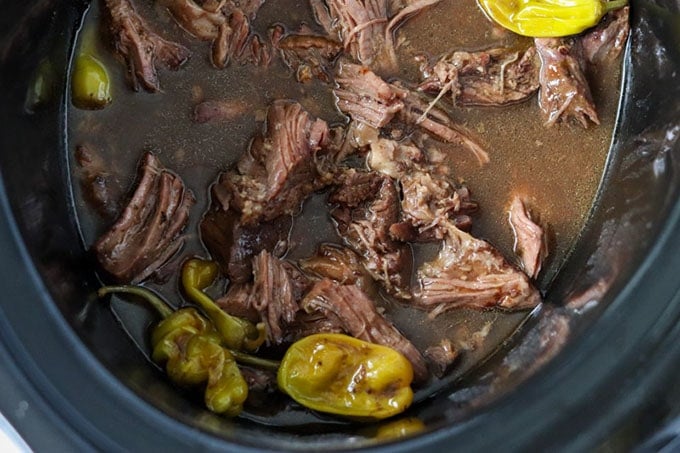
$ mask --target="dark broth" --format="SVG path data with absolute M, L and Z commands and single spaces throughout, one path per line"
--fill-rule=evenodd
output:
M 245 151 L 252 136 L 259 130 L 268 104 L 276 98 L 296 98 L 312 114 L 334 125 L 347 121 L 335 108 L 329 87 L 317 81 L 306 84 L 297 83 L 290 71 L 276 59 L 268 69 L 233 65 L 221 71 L 212 67 L 208 60 L 209 44 L 193 39 L 177 27 L 165 10 L 152 8 L 148 2 L 137 1 L 139 12 L 163 35 L 192 49 L 194 57 L 178 72 L 161 71 L 162 93 L 133 92 L 125 82 L 125 68 L 99 43 L 97 57 L 105 63 L 113 80 L 113 103 L 101 111 L 85 111 L 72 108 L 69 112 L 69 149 L 86 142 L 103 157 L 128 188 L 132 185 L 138 160 L 144 150 L 154 150 L 166 166 L 180 175 L 197 198 L 182 255 L 208 255 L 198 238 L 197 225 L 209 202 L 209 185 Z M 586 130 L 570 123 L 544 128 L 534 97 L 525 103 L 502 108 L 453 108 L 452 116 L 477 134 L 488 149 L 492 162 L 481 168 L 473 156 L 454 146 L 441 144 L 437 147 L 448 154 L 453 177 L 466 183 L 482 209 L 474 219 L 473 235 L 486 239 L 500 249 L 507 257 L 512 257 L 512 233 L 507 221 L 506 206 L 513 192 L 525 194 L 551 232 L 550 255 L 538 284 L 544 292 L 577 238 L 592 204 L 602 174 L 616 114 L 619 71 L 618 63 L 591 75 L 593 93 L 602 124 Z M 398 328 L 422 350 L 446 337 L 465 352 L 447 378 L 418 391 L 418 400 L 452 382 L 487 357 L 525 320 L 527 312 L 455 310 L 431 320 L 427 315 L 384 298 L 379 301 Z M 497 32 L 472 1 L 445 0 L 411 20 L 399 30 L 401 78 L 417 82 L 416 55 L 437 56 L 453 50 L 474 50 L 501 45 L 522 45 L 520 38 Z M 334 230 L 325 205 L 325 194 L 318 194 L 306 201 L 291 234 L 290 260 L 312 255 L 320 242 L 341 242 Z M 306 1 L 281 0 L 265 2 L 253 27 L 264 36 L 269 25 L 279 22 L 294 30 L 303 22 L 315 27 Z M 208 99 L 246 99 L 253 109 L 237 122 L 196 125 L 189 119 L 194 105 Z M 147 326 L 154 320 L 148 310 L 115 300 L 112 307 L 132 339 L 148 354 Z M 75 162 L 71 163 L 76 208 L 85 247 L 89 247 L 108 226 L 83 202 Z M 175 274 L 163 285 L 148 283 L 174 304 L 182 304 Z M 85 20 L 85 31 L 97 32 L 101 14 L 95 1 Z M 286 425 L 298 423 L 281 414 L 266 423 Z M 423 246 L 415 251 L 419 261 L 437 250 Z M 257 419 L 262 410 L 256 408 L 245 415 Z M 214 296 L 224 290 L 224 282 L 212 289 Z

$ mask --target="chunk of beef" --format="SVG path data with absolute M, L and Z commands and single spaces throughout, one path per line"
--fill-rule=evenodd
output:
M 318 21 L 325 28 L 327 33 L 332 36 L 337 36 L 352 57 L 361 63 L 375 68 L 393 71 L 396 67 L 396 57 L 394 48 L 388 40 L 387 32 L 388 22 L 387 0 L 309 0 Z
M 470 214 L 477 210 L 477 204 L 471 201 L 469 192 L 465 187 L 455 188 L 444 172 L 440 172 L 438 168 L 430 163 L 427 155 L 418 147 L 408 142 L 400 143 L 393 140 L 379 138 L 372 141 L 368 158 L 368 163 L 370 168 L 398 180 L 401 187 L 401 222 L 393 224 L 390 228 L 390 236 L 403 242 L 426 241 L 443 238 L 445 230 L 439 227 L 440 223 L 452 222 L 461 229 L 470 229 L 472 222 Z
M 316 312 L 308 313 L 303 310 L 297 312 L 295 320 L 287 326 L 286 333 L 287 334 L 286 341 L 292 343 L 302 338 L 319 333 L 346 333 L 341 320 L 336 316 L 331 315 L 329 316 L 321 312 Z
M 285 64 L 295 72 L 298 82 L 304 83 L 316 78 L 324 82 L 330 82 L 333 63 L 342 50 L 342 44 L 325 36 L 315 35 L 309 32 L 297 34 L 285 34 L 282 26 L 278 26 L 273 29 L 271 38 L 274 48 L 279 50 Z
M 386 175 L 394 179 L 400 179 L 410 173 L 416 165 L 422 164 L 426 164 L 426 157 L 424 152 L 418 147 L 410 143 L 401 143 L 394 140 L 377 137 L 371 141 L 367 162 L 370 169 Z
M 120 205 L 123 193 L 121 182 L 115 173 L 111 171 L 111 165 L 88 146 L 84 145 L 77 145 L 75 153 L 75 158 L 80 168 L 80 183 L 84 199 L 98 214 L 106 220 L 114 220 L 120 211 Z
M 412 225 L 417 233 L 417 240 L 423 241 L 437 239 L 442 240 L 447 232 L 449 223 L 453 223 L 459 229 L 470 229 L 472 222 L 470 215 L 477 210 L 477 204 L 470 199 L 469 191 L 464 187 L 456 189 L 446 177 L 419 170 L 415 170 L 401 177 L 402 198 L 401 202 L 402 214 L 402 220 Z
M 403 21 L 424 9 L 437 3 L 442 0 L 411 0 L 404 2 L 396 2 L 392 0 L 309 0 L 317 21 L 330 35 L 335 35 L 344 43 L 344 47 L 355 60 L 374 69 L 379 72 L 395 73 L 398 68 L 394 39 L 395 31 Z
M 277 258 L 265 250 L 253 258 L 252 282 L 230 285 L 226 294 L 215 301 L 226 312 L 235 316 L 247 319 L 255 323 L 264 322 L 268 343 L 277 345 L 285 343 L 291 343 L 303 337 L 316 333 L 339 333 L 344 331 L 339 319 L 318 313 L 307 313 L 299 308 L 299 302 L 312 285 L 311 281 L 291 263 Z
M 359 256 L 349 248 L 342 247 L 329 244 L 322 244 L 319 248 L 316 255 L 306 259 L 300 260 L 299 265 L 303 272 L 307 273 L 319 278 L 327 278 L 342 284 L 355 285 L 364 290 L 370 286 L 372 279 L 362 264 Z
M 475 52 L 458 51 L 444 57 L 431 66 L 426 65 L 420 69 L 424 79 L 420 89 L 437 93 L 441 96 L 450 91 L 454 105 L 505 105 L 525 101 L 539 89 L 539 79 L 540 61 L 537 56 L 535 47 L 531 46 L 523 52 L 505 48 L 499 48 Z
M 407 96 L 407 91 L 386 82 L 365 66 L 345 63 L 340 66 L 336 81 L 339 87 L 334 90 L 339 110 L 349 115 L 354 119 L 375 128 L 380 128 L 386 125 L 394 118 L 395 114 L 404 108 L 403 99 Z
M 336 81 L 339 87 L 334 90 L 339 110 L 351 116 L 355 120 L 377 129 L 385 126 L 397 116 L 405 123 L 418 126 L 434 137 L 445 142 L 458 144 L 473 152 L 481 163 L 488 163 L 488 155 L 465 128 L 453 122 L 446 112 L 434 106 L 434 102 L 429 104 L 413 92 L 394 83 L 387 83 L 368 68 L 360 65 L 345 63 L 340 66 Z
M 473 237 L 449 223 L 442 247 L 436 259 L 421 266 L 417 273 L 419 287 L 414 296 L 414 304 L 431 312 L 431 316 L 436 316 L 446 311 L 460 307 L 481 308 L 497 307 L 512 310 L 518 310 L 532 308 L 539 304 L 541 300 L 539 292 L 533 287 L 525 274 L 511 266 L 489 243 Z
M 250 304 L 250 299 L 252 291 L 252 283 L 231 283 L 226 294 L 218 298 L 215 302 L 222 310 L 231 315 L 240 318 L 246 319 L 254 323 L 260 322 L 260 315 L 258 310 Z
M 128 77 L 136 92 L 140 85 L 146 90 L 152 92 L 159 91 L 160 87 L 156 66 L 157 62 L 172 70 L 177 70 L 187 61 L 191 54 L 189 50 L 181 45 L 164 39 L 152 31 L 144 19 L 138 14 L 130 0 L 106 0 L 105 4 L 110 20 L 110 29 L 113 36 L 115 51 L 127 62 L 128 72 Z
M 329 131 L 326 122 L 320 119 L 315 119 L 305 111 L 299 103 L 286 101 L 275 101 L 269 108 L 264 136 L 254 140 L 248 153 L 241 158 L 235 170 L 221 176 L 218 186 L 229 194 L 231 207 L 241 213 L 241 222 L 245 225 L 251 225 L 293 213 L 300 209 L 301 204 L 311 193 L 327 184 L 324 174 L 320 169 L 318 153 L 327 145 Z
M 539 78 L 540 85 L 539 100 L 539 105 L 547 126 L 551 126 L 559 121 L 572 118 L 577 121 L 586 129 L 589 125 L 589 121 L 599 125 L 599 120 L 588 83 L 584 74 L 585 66 L 585 59 L 580 41 L 574 38 L 536 38 L 534 41 L 541 60 L 541 66 Z
M 247 13 L 232 2 L 219 2 L 207 1 L 201 5 L 197 4 L 194 0 L 161 0 L 163 4 L 182 28 L 195 37 L 202 40 L 212 42 L 212 64 L 220 69 L 227 66 L 230 60 L 234 59 L 239 62 L 249 61 L 255 64 L 264 65 L 268 64 L 271 58 L 271 52 L 257 34 L 251 33 L 250 23 Z M 244 4 L 250 8 L 258 7 L 262 2 L 248 2 Z M 249 11 L 254 18 L 255 11 Z
M 391 178 L 374 172 L 368 173 L 350 169 L 341 176 L 338 187 L 329 197 L 329 202 L 337 205 L 331 213 L 337 224 L 337 231 L 347 245 L 360 255 L 365 269 L 392 294 L 402 298 L 409 298 L 408 286 L 408 273 L 411 261 L 411 249 L 405 244 L 393 240 L 389 233 L 390 226 L 399 221 L 399 201 L 396 188 Z M 354 189 L 362 187 L 378 187 L 372 191 Z M 371 180 L 366 182 L 367 177 Z
M 223 273 L 227 275 L 232 283 L 243 283 L 249 281 L 252 277 L 252 258 L 263 250 L 273 251 L 276 255 L 282 255 L 287 248 L 287 240 L 292 224 L 292 217 L 284 216 L 269 222 L 264 222 L 253 225 L 245 225 L 239 221 L 239 213 L 232 210 L 224 210 L 217 200 L 213 207 L 204 217 L 200 225 L 201 238 L 213 257 L 220 265 Z
M 440 378 L 445 374 L 458 357 L 459 353 L 455 348 L 449 339 L 444 338 L 439 344 L 429 347 L 425 350 L 424 355 L 432 365 L 434 375 Z
M 239 9 L 235 9 L 228 17 L 229 26 L 231 33 L 227 34 L 227 40 L 224 44 L 224 53 L 218 52 L 217 57 L 219 62 L 218 67 L 226 67 L 232 59 L 239 63 L 247 62 L 257 66 L 267 66 L 271 60 L 271 48 L 256 34 L 251 32 L 250 22 L 244 13 Z
M 262 320 L 265 324 L 268 341 L 272 344 L 281 344 L 284 340 L 286 333 L 286 326 L 294 321 L 299 308 L 298 303 L 307 285 L 303 275 L 290 264 L 274 257 L 264 250 L 253 259 L 253 285 L 249 304 L 259 312 Z
M 424 382 L 428 376 L 428 371 L 423 357 L 416 347 L 405 337 L 398 330 L 394 325 L 378 312 L 372 300 L 359 288 L 353 285 L 342 285 L 335 283 L 328 279 L 323 279 L 315 284 L 299 305 L 307 312 L 319 311 L 329 317 L 337 317 L 348 334 L 362 340 L 390 347 L 402 353 L 412 364 L 416 382 Z
M 236 120 L 242 117 L 252 110 L 252 105 L 241 99 L 235 99 L 233 100 L 209 100 L 201 102 L 195 106 L 193 111 L 192 120 L 197 123 L 220 122 L 226 122 Z
M 162 266 L 180 249 L 184 241 L 180 234 L 187 223 L 190 209 L 195 201 L 191 192 L 187 190 L 179 177 L 163 167 L 158 158 L 150 153 L 146 153 L 142 160 L 139 171 L 139 180 L 133 196 L 114 225 L 93 246 L 98 260 L 103 269 L 119 282 L 137 283 L 147 278 Z
M 522 266 L 527 275 L 535 279 L 540 272 L 544 258 L 547 254 L 547 246 L 543 228 L 538 224 L 533 221 L 524 202 L 520 196 L 514 196 L 511 202 L 509 210 L 509 221 L 514 234 L 514 248 L 521 260 Z
M 586 60 L 591 63 L 595 64 L 616 59 L 622 51 L 625 45 L 630 30 L 629 17 L 629 6 L 609 12 L 600 22 L 597 26 L 585 33 L 580 39 Z

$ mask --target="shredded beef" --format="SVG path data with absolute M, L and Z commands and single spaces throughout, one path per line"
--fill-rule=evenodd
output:
M 471 201 L 467 188 L 455 188 L 447 178 L 420 170 L 415 170 L 401 177 L 402 199 L 401 204 L 403 220 L 413 226 L 417 234 L 417 239 L 421 241 L 425 240 L 444 239 L 450 221 L 459 229 L 470 229 L 472 222 L 470 215 L 477 210 L 477 204 Z
M 627 6 L 617 10 L 611 11 L 602 19 L 598 25 L 584 34 L 580 40 L 583 47 L 584 55 L 588 62 L 595 64 L 605 61 L 610 61 L 615 59 L 619 56 L 623 49 L 630 31 L 629 16 L 629 7 Z
M 587 128 L 591 122 L 599 125 L 599 120 L 588 83 L 585 76 L 585 59 L 581 42 L 575 38 L 536 38 L 534 41 L 541 60 L 539 101 L 539 105 L 547 126 L 551 126 L 560 121 L 572 118 L 580 123 L 583 127 Z
M 296 34 L 284 34 L 283 27 L 278 26 L 273 29 L 271 38 L 274 48 L 279 50 L 285 64 L 295 72 L 298 82 L 309 82 L 313 77 L 325 82 L 330 82 L 332 75 L 332 69 L 333 63 L 342 50 L 342 44 L 325 36 L 315 35 L 309 32 Z
M 80 168 L 80 183 L 84 198 L 89 205 L 102 217 L 107 220 L 114 220 L 120 211 L 120 205 L 123 193 L 121 183 L 116 174 L 111 171 L 111 164 L 104 161 L 100 155 L 99 155 L 88 146 L 84 145 L 77 145 L 75 153 L 75 158 Z
M 240 318 L 246 319 L 254 323 L 260 322 L 260 315 L 258 310 L 250 304 L 250 299 L 252 291 L 252 283 L 231 283 L 226 294 L 214 301 L 222 310 L 231 315 Z
M 432 100 L 429 104 L 416 93 L 410 90 L 404 101 L 405 105 L 404 110 L 400 112 L 400 117 L 405 123 L 416 125 L 425 131 L 431 136 L 446 143 L 451 143 L 460 145 L 474 154 L 481 165 L 489 162 L 489 158 L 488 154 L 484 149 L 466 128 L 460 125 L 455 123 L 445 111 L 435 106 Z
M 332 315 L 328 316 L 323 313 L 319 312 L 308 313 L 303 310 L 297 312 L 295 320 L 287 326 L 287 334 L 286 341 L 291 343 L 308 336 L 319 333 L 345 333 L 344 327 L 340 319 L 336 316 Z
M 488 154 L 464 127 L 454 123 L 446 112 L 420 98 L 416 93 L 394 83 L 387 83 L 368 68 L 360 65 L 345 63 L 340 66 L 336 81 L 338 86 L 334 91 L 339 109 L 356 120 L 376 129 L 387 126 L 396 116 L 406 124 L 415 125 L 421 128 L 433 137 L 445 142 L 458 144 L 473 152 L 481 163 L 489 162 Z
M 543 228 L 538 224 L 533 221 L 521 197 L 515 196 L 511 203 L 509 211 L 509 221 L 514 234 L 514 248 L 521 260 L 522 266 L 527 275 L 535 279 L 540 272 L 544 258 L 547 254 L 547 247 Z
M 387 83 L 367 67 L 354 64 L 345 63 L 340 65 L 340 69 L 336 78 L 337 87 L 334 91 L 339 109 L 356 120 L 365 123 L 374 128 L 380 128 L 386 125 L 393 119 L 395 114 L 404 108 L 403 100 L 407 94 L 406 90 Z
M 394 48 L 387 35 L 388 19 L 387 0 L 310 0 L 318 22 L 325 28 L 328 34 L 337 36 L 352 57 L 363 64 L 381 69 L 392 70 L 396 69 L 396 57 Z
M 416 164 L 425 163 L 426 157 L 420 148 L 410 143 L 400 143 L 394 140 L 382 138 L 376 138 L 370 142 L 370 151 L 367 160 L 368 165 L 372 170 L 377 171 L 394 179 L 399 179 L 405 176 L 413 169 Z
M 472 52 L 458 51 L 444 57 L 431 66 L 421 67 L 424 79 L 420 89 L 441 94 L 451 92 L 453 103 L 457 105 L 505 105 L 524 101 L 538 90 L 540 62 L 533 46 L 522 52 L 504 48 L 498 48 L 484 51 Z
M 218 201 L 214 201 L 214 206 L 205 216 L 200 225 L 201 238 L 213 257 L 221 266 L 223 273 L 227 275 L 232 283 L 243 283 L 249 281 L 252 276 L 252 258 L 263 250 L 273 251 L 278 255 L 283 254 L 287 248 L 287 240 L 292 224 L 291 216 L 284 216 L 269 222 L 264 222 L 253 225 L 244 225 L 239 219 L 239 213 L 232 210 L 224 210 Z
M 183 29 L 198 39 L 212 42 L 212 61 L 214 66 L 221 68 L 227 66 L 232 59 L 240 63 L 245 62 L 250 62 L 257 65 L 267 65 L 271 59 L 271 50 L 264 43 L 259 36 L 251 32 L 249 17 L 253 18 L 262 1 L 247 2 L 243 4 L 250 10 L 241 9 L 232 2 L 206 2 L 200 5 L 193 0 L 162 0 L 163 5 L 167 7 L 174 18 Z
M 393 140 L 378 138 L 371 142 L 368 164 L 370 168 L 398 180 L 401 188 L 401 221 L 390 226 L 390 235 L 401 242 L 427 241 L 443 238 L 445 228 L 438 227 L 440 223 L 452 222 L 459 228 L 466 230 L 471 227 L 472 221 L 470 215 L 477 210 L 477 204 L 470 199 L 469 191 L 464 187 L 456 188 L 444 173 L 429 162 L 428 155 L 412 143 L 399 143 Z
M 413 367 L 415 380 L 421 383 L 427 379 L 428 373 L 424 358 L 414 345 L 398 331 L 394 325 L 378 312 L 372 300 L 359 288 L 353 285 L 342 285 L 335 283 L 328 279 L 323 279 L 315 284 L 299 305 L 307 312 L 320 311 L 328 317 L 337 317 L 346 332 L 351 335 L 362 340 L 390 347 L 402 353 L 411 363 Z
M 319 278 L 328 278 L 341 284 L 348 284 L 356 285 L 361 289 L 365 290 L 370 286 L 371 278 L 361 263 L 361 259 L 355 252 L 348 248 L 327 244 L 322 244 L 319 248 L 316 255 L 300 261 L 298 266 L 305 272 Z
M 402 298 L 409 298 L 408 286 L 408 273 L 411 261 L 411 249 L 405 244 L 393 240 L 389 233 L 390 226 L 399 221 L 399 201 L 395 184 L 390 178 L 375 172 L 370 173 L 349 169 L 339 178 L 339 186 L 329 197 L 329 202 L 338 205 L 330 212 L 337 224 L 338 233 L 349 246 L 360 255 L 365 269 L 392 294 Z M 374 190 L 365 190 L 361 187 L 377 188 Z
M 143 158 L 140 166 L 138 185 L 132 197 L 116 222 L 93 246 L 98 260 L 104 270 L 119 282 L 137 283 L 147 278 L 156 271 L 180 249 L 184 241 L 180 233 L 187 223 L 190 209 L 195 201 L 191 192 L 186 189 L 182 181 L 178 176 L 164 168 L 156 156 L 148 152 Z
M 315 119 L 304 110 L 299 103 L 286 101 L 276 101 L 269 107 L 265 132 L 262 137 L 254 139 L 249 151 L 239 161 L 236 169 L 221 176 L 217 190 L 225 192 L 231 207 L 241 214 L 240 220 L 243 225 L 251 225 L 272 220 L 278 217 L 294 213 L 300 209 L 301 204 L 311 193 L 327 184 L 324 172 L 320 170 L 319 153 L 327 144 L 329 131 L 326 122 L 320 119 Z
M 127 62 L 128 72 L 128 77 L 135 91 L 139 89 L 140 84 L 145 90 L 152 92 L 159 91 L 160 87 L 156 65 L 157 61 L 172 70 L 177 70 L 187 61 L 191 54 L 189 50 L 181 45 L 164 39 L 150 29 L 147 23 L 136 11 L 130 0 L 106 0 L 105 5 L 109 15 L 111 32 L 113 36 L 115 51 Z
M 442 339 L 438 345 L 428 347 L 425 351 L 424 355 L 432 365 L 434 375 L 440 378 L 446 373 L 458 357 L 459 353 L 448 339 Z
M 305 287 L 302 276 L 291 264 L 276 258 L 264 250 L 253 259 L 253 285 L 249 304 L 259 312 L 262 320 L 265 324 L 268 341 L 272 344 L 282 344 L 286 333 L 286 326 L 294 321 L 299 308 L 298 304 Z
M 541 300 L 539 292 L 533 287 L 525 274 L 511 266 L 490 244 L 474 237 L 449 224 L 439 255 L 435 260 L 426 263 L 417 271 L 419 288 L 414 295 L 414 304 L 431 312 L 431 316 L 436 316 L 446 311 L 460 307 L 481 308 L 497 307 L 512 310 L 518 310 L 532 308 L 539 304 Z
M 215 301 L 223 310 L 232 315 L 247 319 L 256 323 L 262 321 L 265 325 L 268 344 L 275 345 L 293 342 L 303 337 L 316 333 L 344 332 L 343 327 L 338 319 L 318 313 L 307 313 L 299 308 L 299 302 L 312 285 L 311 280 L 291 263 L 277 258 L 264 250 L 252 259 L 252 282 L 237 284 L 231 284 L 226 294 Z

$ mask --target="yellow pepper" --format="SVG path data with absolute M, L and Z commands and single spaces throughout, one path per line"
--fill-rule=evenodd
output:
M 360 419 L 382 419 L 401 413 L 412 403 L 413 393 L 410 387 L 413 377 L 413 371 L 410 362 L 400 353 L 388 347 L 374 344 L 341 334 L 315 334 L 296 341 L 286 352 L 278 372 L 277 379 L 279 388 L 305 407 L 320 411 Z
M 479 5 L 489 18 L 503 27 L 521 35 L 532 37 L 559 37 L 577 34 L 596 25 L 607 12 L 624 7 L 629 0 L 477 0 Z
M 248 386 L 239 369 L 234 356 L 230 351 L 222 346 L 222 338 L 208 319 L 204 318 L 195 308 L 185 308 L 174 311 L 155 294 L 143 287 L 123 286 L 102 287 L 98 292 L 100 298 L 110 293 L 126 293 L 139 296 L 156 309 L 163 318 L 152 331 L 152 359 L 160 365 L 164 365 L 169 378 L 176 384 L 184 386 L 203 386 L 205 406 L 213 412 L 232 417 L 239 414 L 248 395 Z M 265 361 L 254 357 L 254 361 Z
M 380 425 L 373 437 L 377 440 L 387 441 L 401 439 L 419 434 L 425 430 L 425 426 L 423 422 L 416 418 L 411 417 L 407 418 L 404 418 Z
M 216 329 L 222 336 L 227 347 L 231 349 L 253 351 L 257 349 L 266 340 L 266 334 L 264 324 L 255 325 L 249 321 L 229 315 L 216 305 L 212 299 L 202 291 L 211 285 L 218 273 L 218 266 L 215 262 L 198 259 L 191 259 L 183 264 L 181 275 L 183 289 L 189 297 L 203 309 L 214 325 Z
M 101 62 L 89 54 L 81 53 L 76 57 L 73 68 L 72 77 L 72 101 L 75 106 L 82 109 L 102 109 L 111 102 L 110 85 L 109 75 Z

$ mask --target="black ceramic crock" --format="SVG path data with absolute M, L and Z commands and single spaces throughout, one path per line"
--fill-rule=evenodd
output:
M 74 41 L 87 1 L 41 0 L 26 2 L 3 0 L 0 23 L 0 409 L 35 451 L 218 450 L 231 451 L 384 449 L 390 451 L 504 451 L 581 450 L 597 447 L 632 448 L 677 414 L 680 398 L 680 236 L 680 5 L 677 0 L 634 0 L 632 6 L 632 34 L 626 51 L 621 104 L 610 155 L 597 201 L 580 241 L 549 290 L 548 300 L 498 357 L 448 391 L 417 404 L 408 414 L 425 422 L 424 432 L 409 438 L 381 443 L 352 426 L 306 426 L 285 430 L 246 420 L 232 421 L 213 416 L 169 386 L 130 341 L 105 305 L 93 303 L 97 281 L 77 230 L 68 171 L 66 121 L 68 70 Z M 36 100 L 30 93 L 40 66 L 47 97 Z M 672 440 L 659 436 L 643 448 L 658 449 Z M 567 320 L 569 334 L 560 338 L 557 320 Z M 476 396 L 492 389 L 497 397 L 487 400 Z

